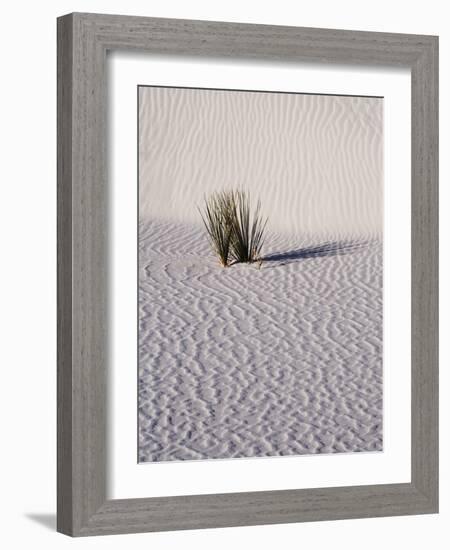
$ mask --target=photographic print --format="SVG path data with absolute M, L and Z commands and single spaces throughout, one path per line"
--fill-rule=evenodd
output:
M 209 459 L 223 459 L 382 451 L 383 439 L 383 98 L 264 91 L 138 86 L 138 459 L 139 463 Z

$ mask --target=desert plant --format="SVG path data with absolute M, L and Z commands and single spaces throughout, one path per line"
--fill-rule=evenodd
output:
M 232 194 L 226 191 L 214 193 L 205 199 L 205 207 L 203 212 L 199 209 L 204 224 L 212 247 L 217 255 L 222 266 L 228 267 L 231 238 L 231 234 L 233 226 L 231 222 L 233 205 Z
M 200 211 L 201 216 L 208 234 L 210 242 L 222 266 L 228 266 L 231 260 L 236 263 L 261 261 L 261 251 L 267 219 L 263 220 L 260 212 L 261 206 L 259 200 L 252 216 L 249 193 L 242 190 L 228 190 L 214 193 L 209 197 L 205 198 L 205 205 L 204 212 Z
M 251 215 L 251 205 L 249 193 L 243 190 L 231 191 L 231 199 L 232 205 L 231 210 L 232 214 L 230 219 L 232 227 L 230 248 L 233 259 L 237 262 L 250 262 L 261 261 L 261 250 L 263 245 L 265 228 L 267 223 L 267 218 L 263 220 L 261 213 L 261 204 L 259 199 L 255 211 Z

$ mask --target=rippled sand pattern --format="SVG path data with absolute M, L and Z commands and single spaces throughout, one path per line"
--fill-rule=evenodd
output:
M 184 223 L 141 222 L 139 240 L 139 458 L 141 462 L 241 457 L 254 457 L 382 450 L 382 246 L 380 241 L 301 242 L 297 239 L 271 235 L 265 248 L 267 259 L 261 266 L 237 265 L 223 270 L 212 256 L 203 229 Z
M 201 203 L 205 194 L 226 187 L 242 186 L 261 199 L 263 213 L 269 216 L 272 229 L 276 231 L 316 234 L 328 231 L 336 237 L 345 234 L 373 236 L 382 234 L 383 174 L 383 98 L 353 97 L 195 89 L 140 87 L 139 92 L 139 143 L 140 219 L 163 219 L 198 224 L 197 205 Z

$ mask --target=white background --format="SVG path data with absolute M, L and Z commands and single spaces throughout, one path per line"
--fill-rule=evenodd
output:
M 436 516 L 373 519 L 293 525 L 268 526 L 71 540 L 54 532 L 55 497 L 56 325 L 56 243 L 56 38 L 55 17 L 66 12 L 85 11 L 309 26 L 440 35 L 441 66 L 440 81 L 442 99 L 450 97 L 450 31 L 445 4 L 436 0 L 400 2 L 381 0 L 375 3 L 347 0 L 304 3 L 281 0 L 272 3 L 237 0 L 214 2 L 203 0 L 148 2 L 134 0 L 101 2 L 97 1 L 48 1 L 43 3 L 17 1 L 3 6 L 1 35 L 2 81 L 0 92 L 1 171 L 0 230 L 2 267 L 0 271 L 1 351 L 2 382 L 0 400 L 2 428 L 2 449 L 1 488 L 2 546 L 8 548 L 41 547 L 49 549 L 66 547 L 137 548 L 148 545 L 154 548 L 272 548 L 280 545 L 315 548 L 390 548 L 400 543 L 407 548 L 444 548 L 448 546 L 450 512 L 449 483 L 450 442 L 448 386 L 450 309 L 448 285 L 441 284 L 441 514 Z M 449 280 L 450 255 L 449 186 L 441 185 L 441 281 Z M 447 151 L 450 146 L 448 100 L 441 103 L 441 182 L 448 182 L 450 175 Z

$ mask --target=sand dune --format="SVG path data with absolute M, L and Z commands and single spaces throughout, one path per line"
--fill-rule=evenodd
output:
M 219 266 L 200 227 L 184 223 L 142 221 L 140 225 L 139 252 L 139 453 L 140 462 L 382 450 L 382 246 L 379 240 L 342 241 L 329 239 L 325 242 L 271 233 L 265 247 L 266 258 L 260 270 L 253 265 L 237 265 L 224 269 Z
M 139 88 L 139 456 L 140 462 L 382 450 L 382 220 L 383 182 L 382 99 L 372 98 L 145 87 Z M 261 201 L 263 211 L 269 218 L 263 267 L 240 265 L 222 269 L 211 252 L 197 208 L 206 194 L 221 189 L 243 187 Z
M 219 189 L 242 186 L 261 199 L 264 213 L 270 216 L 270 228 L 276 232 L 319 234 L 330 233 L 339 238 L 382 237 L 383 141 L 382 136 L 383 99 L 375 98 L 245 92 L 217 90 L 141 87 L 139 91 L 139 145 L 140 219 L 154 219 L 193 223 L 198 222 L 197 205 L 201 204 L 204 194 Z

